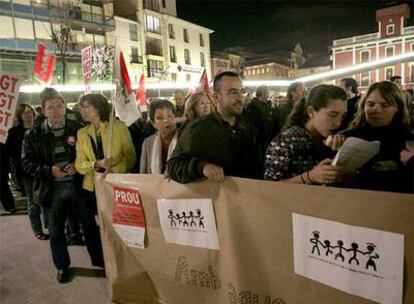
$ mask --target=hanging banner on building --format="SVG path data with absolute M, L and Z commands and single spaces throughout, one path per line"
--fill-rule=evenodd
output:
M 49 54 L 46 45 L 42 43 L 37 43 L 37 53 L 35 61 L 34 73 L 38 80 L 42 83 L 47 85 L 50 84 L 55 66 L 56 58 L 54 54 Z
M 293 214 L 294 260 L 295 273 L 349 293 L 356 295 L 381 303 L 402 303 L 403 297 L 403 269 L 404 247 L 404 235 L 373 229 L 358 227 L 298 214 Z
M 20 84 L 20 79 L 16 76 L 9 74 L 0 74 L 0 142 L 5 143 L 7 138 L 8 131 L 13 125 L 15 116 L 15 112 L 18 101 L 19 90 Z
M 81 52 L 82 67 L 84 83 L 85 87 L 84 93 L 87 94 L 91 92 L 91 83 L 92 63 L 92 58 L 93 46 L 89 46 L 82 49 Z
M 172 243 L 191 246 L 214 249 L 219 249 L 214 212 L 211 199 L 158 199 L 157 202 L 161 227 L 165 238 L 168 243 Z
M 137 189 L 130 188 L 114 187 L 114 207 L 112 215 L 112 222 L 114 227 L 118 234 L 128 247 L 144 248 L 145 228 L 145 219 L 139 192 Z
M 223 183 L 213 184 L 207 181 L 200 181 L 183 185 L 165 180 L 163 175 L 136 174 L 109 174 L 103 179 L 95 179 L 101 233 L 105 256 L 106 272 L 111 302 L 117 303 L 244 304 L 296 304 L 311 303 L 370 304 L 374 299 L 383 303 L 414 304 L 414 231 L 412 195 L 305 185 L 300 185 L 226 177 Z M 114 188 L 138 189 L 145 214 L 146 232 L 145 250 L 127 246 L 119 235 L 112 222 L 114 198 Z M 170 233 L 180 232 L 180 228 L 192 234 L 193 241 L 197 234 L 204 234 L 202 227 L 206 227 L 208 214 L 200 206 L 201 201 L 211 202 L 214 212 L 219 250 L 197 246 L 170 243 L 164 233 L 168 227 Z M 359 290 L 351 292 L 324 281 L 340 273 L 349 273 L 351 281 L 346 283 Z M 319 280 L 294 272 L 301 267 L 303 272 L 311 271 L 306 267 L 311 263 L 317 264 L 323 279 Z M 303 265 L 296 264 L 297 243 L 302 234 Z M 302 220 L 293 225 L 293 214 L 301 214 L 312 220 Z M 315 241 L 314 231 L 319 231 L 319 242 Z M 400 276 L 404 260 L 404 277 Z M 318 245 L 320 255 L 312 247 Z M 383 281 L 382 290 L 377 289 Z M 338 282 L 344 279 L 337 277 Z

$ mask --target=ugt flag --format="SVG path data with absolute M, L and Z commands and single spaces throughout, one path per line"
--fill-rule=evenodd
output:
M 37 43 L 37 53 L 35 62 L 34 73 L 41 83 L 46 84 L 50 84 L 53 71 L 55 66 L 56 58 L 54 54 L 49 54 L 46 45 L 42 43 Z
M 115 109 L 116 113 L 120 120 L 124 121 L 127 126 L 129 126 L 135 122 L 141 115 L 140 111 L 138 108 L 134 93 L 133 92 L 129 75 L 127 69 L 122 51 L 120 50 L 116 66 L 116 77 L 117 83 L 116 88 Z

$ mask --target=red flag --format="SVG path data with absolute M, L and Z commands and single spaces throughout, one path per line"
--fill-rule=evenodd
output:
M 117 95 L 115 105 L 115 109 L 118 116 L 128 126 L 135 122 L 141 115 L 139 110 L 137 106 L 136 100 L 132 90 L 131 83 L 127 68 L 125 62 L 124 57 L 122 51 L 119 54 L 119 63 L 117 66 L 117 82 L 118 80 L 117 89 Z
M 85 91 L 84 89 L 85 94 L 87 94 L 91 92 L 91 75 L 92 59 L 92 55 L 93 47 L 91 46 L 87 46 L 81 50 L 81 58 L 83 74 L 84 81 L 85 87 Z
M 208 97 L 209 93 L 209 84 L 207 75 L 206 70 L 205 68 L 201 76 L 198 87 L 196 91 L 203 91 Z
M 54 54 L 48 54 L 47 47 L 45 44 L 41 43 L 37 43 L 37 53 L 35 62 L 34 73 L 41 83 L 50 84 L 51 79 L 55 65 L 56 59 Z
M 142 74 L 140 78 L 139 85 L 139 86 L 136 92 L 136 97 L 138 104 L 139 107 L 142 112 L 147 111 L 147 101 L 146 97 L 145 80 L 144 74 Z

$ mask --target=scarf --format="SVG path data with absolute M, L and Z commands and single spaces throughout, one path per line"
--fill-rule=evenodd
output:
M 162 166 L 162 144 L 160 136 L 158 132 L 155 136 L 155 138 L 154 143 L 152 149 L 151 162 L 150 164 L 151 174 L 162 174 L 165 172 L 161 172 Z M 174 150 L 177 143 L 178 137 L 178 132 L 176 131 L 171 141 L 168 149 L 167 160 L 167 162 L 170 158 Z

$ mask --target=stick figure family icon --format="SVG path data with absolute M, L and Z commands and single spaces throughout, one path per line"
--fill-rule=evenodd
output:
M 195 212 L 191 211 L 186 211 L 188 212 L 183 211 L 179 212 L 174 212 L 174 210 L 170 209 L 168 211 L 168 219 L 170 219 L 170 226 L 173 227 L 184 227 L 205 228 L 203 221 L 204 220 L 204 216 L 202 216 L 201 210 L 197 208 Z
M 350 248 L 345 248 L 343 240 L 337 240 L 336 245 L 332 245 L 329 240 L 320 241 L 320 231 L 313 231 L 313 237 L 309 240 L 313 244 L 311 254 L 321 255 L 320 246 L 325 250 L 325 257 L 334 254 L 333 250 L 337 250 L 334 256 L 335 260 L 339 259 L 343 262 L 345 262 L 345 258 L 344 253 L 348 255 L 348 264 L 352 265 L 355 261 L 356 266 L 360 264 L 359 259 L 360 255 L 369 257 L 364 267 L 368 270 L 370 266 L 374 271 L 378 271 L 374 260 L 379 258 L 378 254 L 374 252 L 376 248 L 375 244 L 371 243 L 366 243 L 366 251 L 365 252 L 358 249 L 359 245 L 355 242 L 351 243 Z

